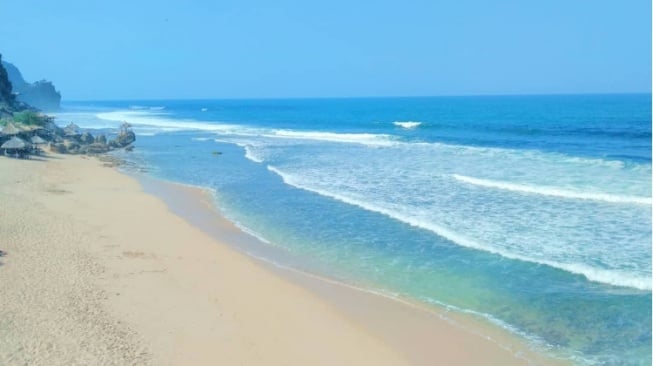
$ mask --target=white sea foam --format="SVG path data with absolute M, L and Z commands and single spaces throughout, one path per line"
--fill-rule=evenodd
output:
M 422 123 L 423 122 L 407 121 L 397 121 L 392 123 L 395 124 L 393 125 L 407 129 L 413 129 L 419 127 Z
M 508 258 L 542 264 L 584 276 L 592 281 L 644 290 L 651 290 L 650 263 L 645 260 L 646 250 L 642 248 L 641 226 L 644 218 L 641 205 L 650 205 L 650 180 L 647 186 L 642 184 L 642 172 L 608 160 L 570 157 L 562 154 L 436 143 L 414 143 L 398 141 L 390 135 L 266 129 L 234 125 L 172 119 L 164 113 L 138 110 L 98 114 L 107 120 L 116 122 L 127 121 L 142 129 L 146 127 L 163 131 L 198 130 L 213 132 L 216 140 L 241 145 L 248 160 L 274 165 L 268 169 L 280 175 L 287 184 L 386 215 L 402 222 L 431 231 L 455 244 L 496 254 Z M 493 190 L 500 190 L 566 198 L 555 204 L 565 207 L 533 207 L 535 199 L 514 194 L 515 200 L 497 201 L 498 193 Z M 312 141 L 348 144 L 340 149 L 328 150 L 304 159 L 301 154 L 301 146 Z M 593 205 L 592 201 L 634 204 L 626 209 L 615 205 L 605 205 L 598 217 L 582 214 L 588 208 L 577 205 Z M 479 166 L 488 167 L 488 179 L 472 178 Z M 277 158 L 284 159 L 289 153 L 297 158 L 282 164 L 283 170 L 277 169 Z M 479 197 L 473 193 L 473 186 L 492 188 Z M 531 185 L 513 182 L 522 180 L 539 182 Z M 529 227 L 529 221 L 539 219 L 540 225 Z M 503 181 L 503 177 L 516 177 L 512 183 Z M 482 216 L 477 215 L 478 208 L 484 208 Z M 641 169 L 650 172 L 650 164 Z M 555 218 L 570 215 L 564 221 Z M 615 251 L 614 247 L 623 247 L 622 251 Z
M 200 130 L 202 131 L 225 132 L 241 129 L 240 126 L 225 124 L 191 120 L 186 120 L 166 118 L 166 114 L 149 112 L 137 110 L 138 111 L 119 111 L 100 113 L 96 114 L 97 118 L 110 121 L 127 122 L 135 126 L 146 126 L 157 127 L 164 131 Z
M 509 259 L 517 260 L 545 265 L 583 276 L 591 281 L 617 286 L 633 288 L 646 291 L 651 291 L 651 277 L 641 276 L 615 269 L 600 269 L 577 263 L 566 263 L 548 260 L 544 260 L 516 253 L 472 239 L 445 226 L 436 224 L 419 218 L 404 214 L 397 210 L 392 210 L 370 202 L 353 198 L 343 194 L 313 187 L 302 183 L 301 177 L 286 173 L 273 166 L 268 165 L 267 169 L 280 176 L 285 183 L 294 187 L 309 191 L 352 205 L 371 211 L 379 213 L 413 226 L 428 230 L 458 245 L 499 255 Z
M 149 132 L 141 130 L 139 130 L 138 133 L 139 136 L 155 136 L 159 133 L 157 132 Z
M 53 114 L 54 117 L 57 124 L 62 126 L 67 125 L 69 121 L 73 121 L 82 128 L 87 129 L 110 129 L 119 127 L 120 123 L 114 121 L 110 121 L 98 118 L 95 113 L 85 112 L 59 112 Z
M 452 177 L 459 181 L 470 184 L 484 187 L 533 194 L 573 199 L 591 200 L 608 202 L 613 203 L 642 204 L 651 204 L 651 197 L 645 197 L 617 195 L 603 193 L 581 192 L 566 190 L 561 188 L 545 186 L 535 186 L 475 178 L 457 174 L 452 174 Z
M 257 153 L 252 145 L 246 144 L 239 144 L 241 143 L 237 144 L 245 149 L 245 157 L 250 160 L 257 163 L 262 163 L 266 160 L 258 154 Z
M 206 108 L 201 108 L 201 111 L 204 112 L 208 111 L 208 109 Z
M 164 110 L 165 108 L 165 106 L 154 106 L 149 108 L 151 110 Z
M 235 144 L 240 147 L 244 149 L 246 155 L 244 155 L 247 159 L 256 163 L 263 163 L 265 160 L 264 155 L 261 151 L 260 146 L 255 145 L 251 143 L 249 143 L 227 138 L 219 138 L 215 139 L 212 139 L 216 142 L 228 143 Z
M 125 121 L 135 126 L 148 126 L 157 127 L 164 131 L 197 130 L 215 132 L 221 135 L 227 135 L 294 140 L 304 140 L 343 143 L 352 143 L 370 146 L 391 146 L 397 143 L 391 135 L 362 133 L 342 133 L 311 131 L 303 131 L 272 129 L 252 128 L 238 125 L 191 120 L 184 120 L 172 118 L 168 118 L 166 114 L 139 110 L 130 110 L 99 113 L 95 116 L 102 120 L 119 122 L 116 126 Z
M 329 142 L 354 143 L 372 146 L 391 146 L 395 144 L 392 137 L 393 136 L 381 134 L 357 133 L 339 133 L 325 132 L 305 131 L 283 130 L 275 130 L 270 134 L 265 134 L 266 137 L 273 137 L 289 139 L 310 140 L 324 141 Z
M 439 149 L 464 156 L 502 158 L 514 158 L 527 159 L 535 163 L 545 163 L 550 162 L 572 164 L 579 167 L 603 167 L 617 170 L 625 168 L 624 162 L 617 160 L 573 156 L 565 154 L 553 152 L 545 152 L 537 150 L 519 150 L 496 147 L 461 145 L 448 143 L 434 142 L 411 142 L 410 145 L 426 148 Z M 650 170 L 651 165 L 642 164 L 639 168 L 644 168 Z

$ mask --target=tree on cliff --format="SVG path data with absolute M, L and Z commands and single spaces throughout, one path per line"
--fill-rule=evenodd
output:
M 0 55 L 0 113 L 4 110 L 10 112 L 14 109 L 15 105 L 15 96 L 12 92 L 12 85 L 8 78 L 7 72 L 1 63 L 2 55 Z

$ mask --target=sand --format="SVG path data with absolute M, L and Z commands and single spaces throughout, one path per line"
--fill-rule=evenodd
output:
M 104 165 L 95 158 L 52 154 L 38 160 L 19 160 L 0 157 L 0 250 L 5 254 L 0 257 L 0 365 L 391 365 L 414 364 L 503 365 L 550 362 L 515 343 L 496 338 L 489 340 L 481 325 L 463 328 L 426 311 L 364 292 L 273 268 L 244 254 L 197 225 L 173 213 L 163 200 L 144 192 L 138 181 Z M 228 234 L 238 230 L 219 216 L 211 229 Z M 187 192 L 178 197 L 200 197 L 198 191 Z

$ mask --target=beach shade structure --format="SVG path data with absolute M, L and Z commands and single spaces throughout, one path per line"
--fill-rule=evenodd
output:
M 32 150 L 32 152 L 38 155 L 40 155 L 43 151 L 37 146 L 39 145 L 47 143 L 47 141 L 37 135 L 34 135 L 30 140 L 33 145 Z
M 43 144 L 47 142 L 44 139 L 37 135 L 36 135 L 32 137 L 31 140 L 32 143 L 37 145 L 39 144 Z
M 8 123 L 7 125 L 2 128 L 2 134 L 5 135 L 16 135 L 20 133 L 22 131 L 16 127 L 13 123 Z
M 20 138 L 15 136 L 3 143 L 0 147 L 0 149 L 4 150 L 4 155 L 15 155 L 15 157 L 21 157 L 19 158 L 29 157 L 29 151 L 31 148 L 31 144 Z
M 19 138 L 15 136 L 1 145 L 0 148 L 4 150 L 5 155 L 15 154 L 16 157 L 27 157 L 29 152 L 30 144 Z
M 0 148 L 5 149 L 24 149 L 28 147 L 28 144 L 23 140 L 17 137 L 12 137 L 12 138 L 1 145 Z

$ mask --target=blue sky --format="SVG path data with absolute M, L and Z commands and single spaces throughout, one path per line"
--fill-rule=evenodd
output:
M 318 2 L 280 0 L 270 1 L 150 0 L 114 1 L 60 0 L 1 0 L 0 51 L 5 59 L 16 64 L 30 81 L 43 78 L 54 81 L 66 100 L 101 99 L 232 98 L 320 97 L 617 92 L 651 92 L 651 0 L 559 0 L 537 1 L 515 0 L 457 0 L 349 1 L 333 0 Z

